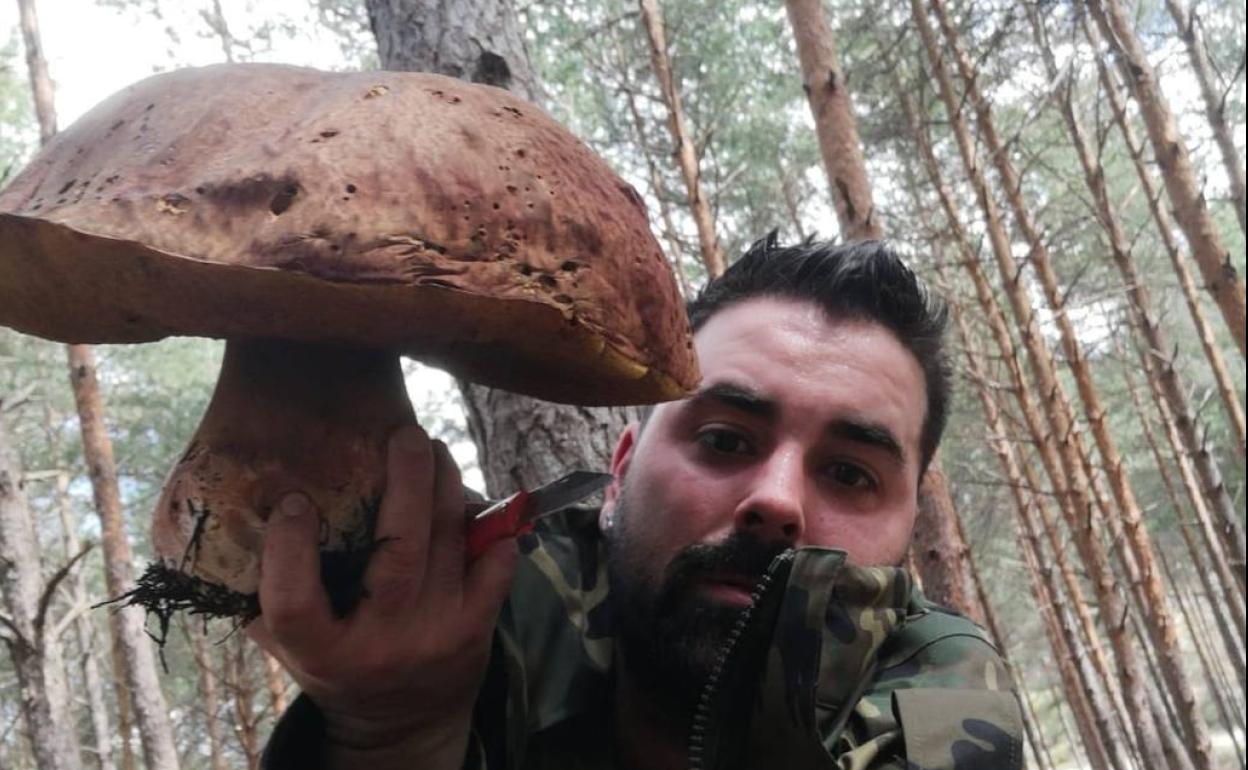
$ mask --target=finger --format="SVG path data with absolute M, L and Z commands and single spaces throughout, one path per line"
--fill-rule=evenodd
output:
M 427 435 L 417 424 L 398 429 L 389 439 L 387 455 L 387 480 L 375 530 L 377 547 L 368 567 L 365 584 L 368 591 L 367 607 L 389 614 L 405 609 L 415 600 L 423 579 L 433 517 L 432 502 L 434 463 L 431 443 Z
M 464 514 L 464 497 L 460 471 L 444 441 L 433 441 L 435 468 L 433 492 L 434 511 L 428 565 L 423 592 L 436 591 L 439 598 L 458 600 L 461 596 L 465 566 L 464 550 L 467 521 Z
M 318 550 L 319 519 L 308 498 L 300 493 L 292 493 L 283 498 L 270 517 L 267 525 L 263 552 L 259 595 L 262 615 L 260 620 L 266 627 L 271 640 L 298 659 L 303 653 L 323 651 L 325 642 L 334 632 L 335 623 L 320 575 L 320 558 Z
M 509 594 L 518 561 L 518 550 L 515 538 L 508 538 L 491 544 L 483 554 L 469 566 L 464 582 L 464 612 L 478 624 L 489 624 L 491 630 L 496 622 L 503 603 Z

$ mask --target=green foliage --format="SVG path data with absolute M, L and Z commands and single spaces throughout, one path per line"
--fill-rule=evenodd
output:
M 0 185 L 13 176 L 25 161 L 38 139 L 37 127 L 34 122 L 29 91 L 25 81 L 25 67 L 22 61 L 17 37 L 14 30 L 0 46 Z

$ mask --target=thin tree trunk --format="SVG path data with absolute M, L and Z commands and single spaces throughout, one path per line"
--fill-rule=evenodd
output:
M 1128 117 L 1114 77 L 1101 56 L 1095 56 L 1099 80 L 1136 171 L 1143 192 L 1157 226 L 1156 231 L 1160 237 L 1176 276 L 1203 351 L 1213 373 L 1219 395 L 1236 438 L 1241 460 L 1245 457 L 1246 437 L 1245 413 L 1229 370 L 1201 304 L 1195 282 L 1173 234 L 1174 228 L 1167 208 L 1161 204 L 1160 195 L 1144 162 L 1143 150 Z M 1098 50 L 1100 37 L 1093 26 L 1089 25 L 1085 16 L 1080 17 L 1080 26 L 1094 51 Z
M 1051 567 L 1044 567 L 1043 549 L 1039 532 L 1044 530 L 1035 519 L 1051 522 L 1051 515 L 1044 508 L 1035 491 L 1029 496 L 1024 490 L 1035 489 L 1035 478 L 1020 463 L 1007 439 L 996 401 L 986 386 L 987 377 L 976 350 L 981 347 L 973 337 L 960 310 L 954 305 L 953 313 L 967 361 L 967 366 L 985 415 L 987 432 L 1004 471 L 1015 502 L 1017 539 L 1028 573 L 1031 590 L 1041 611 L 1047 636 L 1071 707 L 1077 717 L 1077 724 L 1088 758 L 1094 769 L 1112 767 L 1116 770 L 1129 770 L 1131 765 L 1111 717 L 1115 710 L 1104 692 L 1102 679 L 1088 665 L 1090 655 L 1070 617 L 1065 598 Z M 1076 590 L 1073 600 L 1083 602 L 1075 584 Z M 1057 558 L 1065 559 L 1060 549 L 1054 548 Z
M 112 743 L 113 734 L 104 694 L 104 687 L 96 652 L 95 627 L 90 616 L 83 612 L 74 622 L 90 717 L 93 751 L 99 770 L 115 770 L 116 764 L 113 758 Z M 70 504 L 69 489 L 70 478 L 68 473 L 59 472 L 56 477 L 58 507 L 63 533 L 63 556 L 68 560 L 83 549 L 76 532 Z M 89 605 L 89 593 L 83 573 L 79 570 L 72 578 L 70 593 L 75 607 Z
M 686 122 L 680 94 L 669 60 L 663 22 L 656 0 L 639 0 L 639 7 L 650 47 L 652 64 L 668 114 L 668 123 L 677 159 L 685 185 L 690 208 L 698 234 L 703 263 L 711 277 L 719 276 L 727 266 L 716 235 L 713 216 L 703 189 L 697 153 Z
M 1227 693 L 1229 683 L 1222 677 L 1211 659 L 1210 646 L 1198 631 L 1192 616 L 1198 609 L 1190 610 L 1167 557 L 1163 550 L 1159 558 L 1188 631 L 1205 676 L 1208 688 L 1212 691 L 1214 701 L 1225 732 L 1232 740 L 1241 765 L 1245 762 L 1236 735 L 1236 724 L 1228 703 Z
M 846 83 L 838 62 L 832 33 L 818 0 L 786 0 L 787 13 L 794 31 L 806 89 L 815 118 L 816 130 L 842 237 L 847 242 L 883 238 L 884 232 L 875 211 L 871 186 Z M 920 485 L 914 541 L 911 546 L 911 559 L 922 577 L 925 591 L 931 599 L 982 620 L 983 612 L 976 609 L 969 582 L 969 570 L 964 557 L 969 547 L 959 536 L 958 513 L 938 456 L 931 462 Z
M 1078 513 L 1078 518 L 1068 522 L 1101 606 L 1101 612 L 1115 652 L 1121 682 L 1130 712 L 1136 716 L 1134 723 L 1144 760 L 1149 767 L 1165 767 L 1165 755 L 1161 740 L 1151 720 L 1142 716 L 1150 713 L 1151 707 L 1143 687 L 1145 675 L 1139 663 L 1126 627 L 1122 623 L 1126 610 L 1118 593 L 1110 565 L 1092 526 L 1092 507 L 1087 504 L 1087 490 L 1081 480 L 1083 459 L 1075 454 L 1075 434 L 1050 355 L 1041 335 L 1031 307 L 1031 300 L 1016 271 L 1011 245 L 978 162 L 972 141 L 960 114 L 960 101 L 955 97 L 950 80 L 921 0 L 911 0 L 912 17 L 920 32 L 955 134 L 964 167 L 986 219 L 990 244 L 1041 391 L 1049 401 L 1046 410 L 1062 451 L 1063 470 L 1076 483 L 1069 488 L 1082 494 L 1068 510 Z M 1056 488 L 1063 486 L 1052 475 Z
M 1234 581 L 1227 572 L 1228 567 L 1218 548 L 1219 542 L 1206 534 L 1204 558 L 1190 530 L 1176 490 L 1169 474 L 1149 418 L 1144 411 L 1129 366 L 1124 365 L 1124 378 L 1137 411 L 1141 416 L 1141 427 L 1154 458 L 1158 471 L 1171 503 L 1192 563 L 1206 591 L 1215 615 L 1222 617 L 1225 611 L 1231 622 L 1219 624 L 1228 656 L 1236 667 L 1241 687 L 1245 686 L 1245 615 L 1242 594 L 1234 590 Z M 1191 504 L 1195 509 L 1203 505 L 1203 498 L 1195 492 L 1190 470 L 1174 435 L 1173 426 L 1165 425 L 1166 432 L 1176 464 L 1179 468 Z M 1214 569 L 1206 568 L 1205 558 L 1214 563 Z M 1147 364 L 1147 354 L 1141 351 L 1140 358 Z M 1162 419 L 1164 424 L 1168 416 L 1163 410 Z M 1207 533 L 1209 527 L 1205 526 L 1201 530 Z
M 200 707 L 204 716 L 204 726 L 208 741 L 210 770 L 227 770 L 224 756 L 220 714 L 220 698 L 217 687 L 217 677 L 209 651 L 206 631 L 202 626 L 191 621 L 187 621 L 185 626 L 196 666 L 199 692 L 201 698 Z
M 1225 99 L 1219 95 L 1203 36 L 1198 26 L 1195 12 L 1184 7 L 1181 0 L 1166 0 L 1166 6 L 1175 22 L 1188 53 L 1204 102 L 1206 116 L 1220 151 L 1231 188 L 1231 193 L 1241 230 L 1245 232 L 1245 179 L 1243 162 L 1234 143 L 1232 131 L 1227 122 L 1225 111 Z
M 795 38 L 805 92 L 814 118 L 822 159 L 833 192 L 832 196 L 844 241 L 852 241 L 881 238 L 884 233 L 874 206 L 846 78 L 838 62 L 834 37 L 824 12 L 822 0 L 785 0 L 786 10 Z
M 227 644 L 222 645 L 223 668 L 231 702 L 233 706 L 233 729 L 248 770 L 258 770 L 261 751 L 253 702 L 255 691 L 248 659 L 246 654 L 249 641 L 242 634 L 235 634 Z
M 67 350 L 73 389 L 83 436 L 84 457 L 90 470 L 96 507 L 101 518 L 107 586 L 111 595 L 120 596 L 129 588 L 132 557 L 125 535 L 111 443 L 105 430 L 103 402 L 95 376 L 94 357 L 89 345 L 68 345 Z M 166 705 L 161 691 L 149 640 L 143 632 L 141 611 L 137 608 L 118 610 L 121 646 L 126 666 L 126 675 L 134 702 L 148 770 L 177 770 L 178 762 Z M 42 142 L 46 143 L 57 131 L 52 83 L 42 51 L 33 0 L 18 0 L 25 46 Z
M 11 444 L 3 417 L 3 402 L 0 398 L 0 598 L 5 612 L 0 614 L 0 639 L 7 647 L 17 679 L 19 707 L 36 765 L 40 770 L 82 770 L 79 749 L 60 643 L 50 631 L 48 595 L 56 586 L 46 585 L 41 575 L 39 555 L 41 551 L 24 491 L 22 469 L 16 450 Z
M 1194 762 L 1199 770 L 1213 770 L 1211 740 L 1183 665 L 1176 628 L 1155 561 L 1152 544 L 1115 440 L 1110 432 L 1104 409 L 1070 317 L 1064 310 L 1064 297 L 1047 250 L 1021 192 L 1021 180 L 997 135 L 990 107 L 979 91 L 974 71 L 941 0 L 930 0 L 960 72 L 983 139 L 999 174 L 1017 223 L 1029 246 L 1029 258 L 1055 316 L 1067 362 L 1070 367 L 1094 437 L 1102 458 L 1129 546 L 1140 574 L 1138 583 L 1132 576 L 1133 587 L 1140 591 L 1139 603 L 1145 610 L 1145 626 L 1157 650 L 1161 670 L 1169 691 L 1177 701 L 1176 708 Z
M 261 651 L 265 670 L 265 681 L 270 700 L 271 712 L 275 717 L 283 713 L 286 709 L 288 704 L 285 673 L 278 660 L 266 652 Z
M 1080 451 L 1069 434 L 1061 434 L 1066 440 L 1061 441 L 1048 429 L 1037 405 L 1041 403 L 1022 373 L 1019 354 L 1009 333 L 1005 317 L 996 300 L 963 228 L 958 208 L 941 174 L 939 166 L 905 86 L 895 78 L 894 86 L 932 186 L 937 192 L 963 266 L 971 280 L 979 303 L 1010 376 L 1010 381 L 1029 432 L 1081 556 L 1092 564 L 1107 563 L 1102 549 L 1090 529 L 1091 504 L 1079 461 L 1070 457 Z M 1037 507 L 1064 585 L 1069 596 L 1102 686 L 1116 705 L 1111 711 L 1121 719 L 1126 712 L 1118 686 L 1100 642 L 1098 632 L 1072 565 L 1046 506 Z M 988 199 L 985 209 L 991 232 L 999 235 L 1003 232 L 992 201 Z M 1022 462 L 1021 467 L 1031 489 L 1041 489 L 1028 464 Z M 1116 593 L 1112 572 L 1097 584 L 1099 589 L 1106 585 L 1111 593 Z M 961 139 L 966 137 L 959 117 L 953 121 Z M 1130 734 L 1129 723 L 1122 722 L 1122 734 Z M 977 186 L 982 183 L 982 177 L 971 175 Z M 1066 474 L 1065 467 L 1076 468 L 1076 473 Z M 1049 391 L 1050 397 L 1060 396 L 1060 392 Z M 994 236 L 994 243 L 999 245 L 1000 239 Z
M 383 69 L 433 72 L 507 89 L 531 101 L 538 97 L 538 86 L 518 25 L 512 0 L 365 0 Z M 543 484 L 573 468 L 607 469 L 615 441 L 637 410 L 590 408 L 553 404 L 499 390 L 460 382 L 469 429 L 474 441 L 489 495 L 496 497 Z
M 1177 220 L 1188 241 L 1193 256 L 1201 270 L 1207 289 L 1217 304 L 1243 356 L 1245 352 L 1245 327 L 1248 321 L 1245 305 L 1245 287 L 1211 218 L 1184 140 L 1158 82 L 1155 73 L 1122 5 L 1118 0 L 1087 0 L 1087 5 L 1106 39 L 1118 55 L 1122 73 L 1140 109 Z
M 68 345 L 67 349 L 70 377 L 82 432 L 84 457 L 91 479 L 95 506 L 101 521 L 101 536 L 105 565 L 106 589 L 111 596 L 119 596 L 129 590 L 133 580 L 132 570 L 133 556 L 125 531 L 113 449 L 104 424 L 104 404 L 97 377 L 93 349 L 85 345 Z M 177 770 L 179 762 L 174 745 L 173 734 L 150 640 L 144 629 L 144 618 L 140 607 L 114 609 L 123 665 L 148 770 Z
M 1189 407 L 1187 392 L 1170 357 L 1171 345 L 1154 315 L 1145 282 L 1137 272 L 1126 229 L 1120 221 L 1106 183 L 1106 176 L 1097 155 L 1090 146 L 1076 113 L 1071 93 L 1072 83 L 1068 80 L 1058 104 L 1083 170 L 1101 224 L 1109 240 L 1110 254 L 1124 280 L 1129 308 L 1135 327 L 1145 340 L 1149 351 L 1145 374 L 1154 382 L 1153 390 L 1160 409 L 1162 400 L 1166 403 L 1185 450 L 1198 468 L 1209 504 L 1221 511 L 1220 519 L 1236 522 L 1237 508 L 1224 484 L 1218 463 L 1201 438 L 1197 423 Z M 1059 75 L 1042 23 L 1034 9 L 1027 10 L 1050 77 L 1055 80 Z M 1241 579 L 1243 563 L 1239 563 Z
M 969 561 L 969 547 L 963 538 L 957 512 L 953 507 L 949 485 L 939 461 L 938 453 L 924 479 L 925 496 L 920 501 L 911 548 L 917 568 L 924 577 L 924 591 L 930 597 L 944 605 L 956 608 L 981 625 L 986 623 L 985 611 L 975 596 Z
M 617 57 L 616 66 L 624 78 L 622 89 L 628 108 L 635 143 L 641 150 L 645 160 L 648 178 L 653 196 L 658 204 L 664 239 L 667 243 L 669 255 L 683 297 L 692 296 L 681 258 L 683 251 L 665 192 L 659 165 L 654 158 L 645 122 L 638 107 L 633 85 L 629 78 L 629 67 L 618 40 L 613 38 L 614 49 Z

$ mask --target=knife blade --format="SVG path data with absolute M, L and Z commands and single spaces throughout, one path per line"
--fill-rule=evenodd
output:
M 506 498 L 491 503 L 470 518 L 467 531 L 466 556 L 471 561 L 479 557 L 489 545 L 500 539 L 516 536 L 531 531 L 537 518 L 569 506 L 605 488 L 613 478 L 611 474 L 577 470 L 532 491 L 521 490 Z

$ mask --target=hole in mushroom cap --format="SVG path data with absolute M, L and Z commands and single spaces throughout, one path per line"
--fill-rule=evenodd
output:
M 345 189 L 348 194 L 354 194 L 357 190 L 356 185 L 352 184 L 347 184 Z
M 298 191 L 298 187 L 292 184 L 286 186 L 281 190 L 271 199 L 269 207 L 271 213 L 277 216 L 282 214 L 290 208 Z

